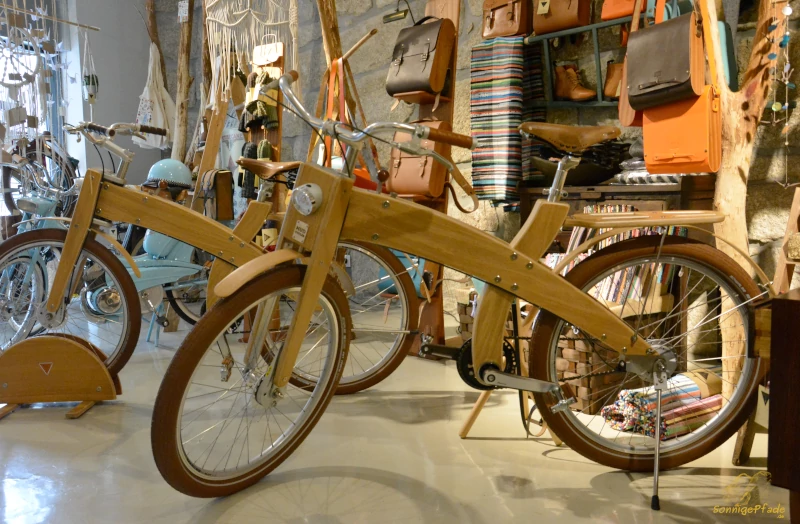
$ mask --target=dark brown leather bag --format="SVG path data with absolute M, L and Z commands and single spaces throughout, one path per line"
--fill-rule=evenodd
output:
M 213 169 L 205 172 L 201 176 L 201 196 L 204 202 L 204 213 L 211 218 L 220 221 L 234 220 L 233 195 L 233 175 L 229 170 L 217 169 Z
M 441 93 L 451 72 L 449 71 L 450 61 L 456 40 L 455 27 L 451 20 L 428 16 L 421 19 L 414 25 L 401 30 L 396 41 L 386 83 L 386 92 L 393 97 L 398 94 L 423 91 L 433 95 Z
M 567 29 L 589 25 L 591 21 L 591 0 L 534 0 L 533 28 L 536 35 L 551 33 Z
M 702 27 L 694 12 L 640 30 L 630 35 L 627 51 L 628 69 L 627 82 L 629 103 L 634 110 L 642 110 L 702 95 L 705 82 L 705 64 Z
M 499 37 L 522 35 L 528 35 L 531 31 L 531 15 L 530 10 L 531 0 L 484 0 L 482 34 L 483 39 L 488 39 Z

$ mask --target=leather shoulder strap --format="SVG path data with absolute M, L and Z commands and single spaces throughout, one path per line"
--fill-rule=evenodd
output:
M 695 5 L 699 4 L 702 19 L 704 39 L 711 78 L 711 82 L 715 92 L 719 94 L 719 87 L 717 81 L 717 72 L 716 57 L 711 30 L 711 22 L 709 17 L 707 1 L 705 0 L 696 0 Z
M 453 202 L 460 211 L 468 214 L 478 210 L 479 203 L 474 189 L 464 176 L 450 157 L 449 159 L 453 166 L 453 169 L 450 173 L 453 179 L 471 199 L 473 204 L 473 210 L 467 210 L 460 205 L 453 186 L 447 182 L 445 185 L 451 192 L 453 198 Z

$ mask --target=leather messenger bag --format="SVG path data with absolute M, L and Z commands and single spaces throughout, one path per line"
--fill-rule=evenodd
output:
M 396 41 L 386 83 L 386 92 L 393 97 L 398 94 L 423 91 L 436 96 L 443 91 L 450 73 L 449 68 L 456 37 L 454 23 L 449 19 L 440 19 L 429 16 L 423 18 L 412 26 L 401 30 Z
M 527 35 L 531 30 L 532 21 L 530 12 L 531 0 L 485 0 L 483 6 L 483 16 L 482 35 L 483 39 L 520 35 Z
M 630 35 L 627 52 L 628 73 L 627 82 L 629 103 L 634 110 L 642 110 L 698 96 L 702 94 L 705 83 L 705 59 L 703 49 L 703 30 L 694 12 L 671 20 L 642 29 Z

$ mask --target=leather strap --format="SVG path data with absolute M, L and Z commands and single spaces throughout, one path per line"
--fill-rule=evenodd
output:
M 666 0 L 657 0 L 656 4 L 655 19 L 656 24 L 662 23 L 664 20 L 664 14 L 666 7 Z M 702 2 L 703 0 L 697 0 Z
M 452 160 L 452 158 L 447 158 L 453 164 L 453 169 L 450 173 L 453 179 L 472 200 L 473 206 L 473 210 L 467 210 L 461 206 L 457 197 L 454 187 L 448 182 L 445 183 L 445 187 L 450 190 L 453 202 L 460 211 L 467 214 L 474 212 L 478 209 L 479 203 L 474 189 L 464 176 L 460 171 L 457 166 Z
M 708 7 L 705 0 L 697 0 L 694 5 L 700 4 L 700 9 L 703 27 L 704 38 L 707 56 L 711 77 L 711 82 L 715 95 L 718 96 L 720 91 L 717 81 L 717 70 L 715 50 L 712 37 L 711 28 L 711 22 L 708 13 Z

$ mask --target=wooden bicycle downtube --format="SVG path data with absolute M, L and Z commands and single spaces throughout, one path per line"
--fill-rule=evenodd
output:
M 103 176 L 100 172 L 90 169 L 85 176 L 66 238 L 64 246 L 47 303 L 47 311 L 54 314 L 62 305 L 69 279 L 77 265 L 78 259 L 90 230 L 95 213 L 96 204 L 99 198 L 100 188 Z
M 502 370 L 502 350 L 508 312 L 511 304 L 515 297 L 503 289 L 489 285 L 479 299 L 472 342 L 472 355 L 474 368 L 478 373 L 488 363 Z M 538 200 L 529 218 L 510 244 L 512 248 L 520 250 L 523 255 L 534 260 L 541 258 L 557 234 L 569 212 L 570 208 L 568 204 L 547 202 Z
M 300 347 L 305 337 L 320 296 L 332 262 L 335 258 L 337 246 L 351 196 L 353 181 L 309 164 L 304 164 L 295 187 L 308 183 L 316 183 L 322 188 L 324 197 L 323 206 L 310 216 L 301 216 L 293 206 L 288 209 L 278 245 L 283 247 L 285 242 L 299 242 L 303 247 L 310 248 L 311 253 L 307 258 L 307 268 L 290 328 L 285 343 L 279 355 L 273 384 L 277 388 L 285 387 L 291 376 Z M 294 238 L 297 222 L 304 222 L 308 236 L 301 240 Z

